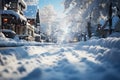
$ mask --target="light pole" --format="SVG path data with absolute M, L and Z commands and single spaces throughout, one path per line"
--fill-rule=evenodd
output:
M 112 32 L 112 1 L 109 6 L 109 34 L 113 33 Z
M 91 16 L 92 12 L 91 12 L 89 17 L 89 21 L 87 23 L 87 27 L 88 37 L 91 38 L 92 37 L 91 34 Z

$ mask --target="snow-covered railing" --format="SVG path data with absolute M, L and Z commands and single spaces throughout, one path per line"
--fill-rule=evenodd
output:
M 16 13 L 19 15 L 20 19 L 27 21 L 26 17 L 20 14 L 20 13 Z
M 27 6 L 27 5 L 24 0 L 19 0 L 19 4 L 20 2 L 25 8 L 26 10 Z

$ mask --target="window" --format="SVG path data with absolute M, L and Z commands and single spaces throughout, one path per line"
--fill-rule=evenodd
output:
M 0 9 L 2 9 L 2 6 L 4 5 L 0 5 Z M 3 4 L 1 0 L 0 0 L 0 4 Z
M 12 9 L 16 9 L 17 7 L 17 3 L 13 2 L 10 4 L 10 8 Z

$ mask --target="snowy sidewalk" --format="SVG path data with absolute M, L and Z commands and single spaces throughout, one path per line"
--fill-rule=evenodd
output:
M 25 46 L 8 49 L 4 50 L 0 50 L 0 57 L 1 55 L 0 64 L 1 64 L 0 69 L 0 80 L 46 80 L 120 80 L 119 73 L 120 75 L 120 63 L 119 65 L 120 57 L 120 44 L 120 38 L 107 38 L 105 39 L 93 40 L 85 42 L 76 43 L 68 44 L 55 45 L 35 46 Z

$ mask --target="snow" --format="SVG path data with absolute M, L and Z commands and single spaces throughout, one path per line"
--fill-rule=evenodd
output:
M 0 30 L 0 36 L 1 38 L 5 38 L 5 36 Z
M 116 32 L 112 34 L 108 37 L 120 37 L 120 36 L 119 32 Z
M 23 3 L 21 4 L 25 6 L 26 9 L 27 7 L 27 5 L 24 0 L 19 0 L 19 3 Z
M 15 11 L 11 10 L 2 10 L 4 11 L 0 11 L 0 14 L 10 14 L 15 15 L 18 19 L 19 17 L 19 16 Z
M 120 75 L 119 77 L 120 71 L 120 62 L 119 64 L 120 58 L 120 37 L 116 36 L 116 35 L 120 34 L 120 33 L 115 33 L 111 35 L 112 37 L 97 39 L 92 39 L 88 41 L 84 42 L 72 43 L 60 44 L 44 43 L 26 42 L 22 41 L 18 44 L 24 43 L 24 45 L 15 47 L 1 47 L 0 50 L 0 80 L 120 80 Z M 4 38 L 0 38 L 1 41 L 0 42 L 3 43 L 7 42 L 6 45 L 9 43 L 14 43 L 17 41 L 11 40 L 11 41 L 7 39 L 5 40 L 2 39 Z M 37 47 L 36 45 L 37 43 Z
M 26 21 L 28 19 L 24 18 L 26 17 L 24 16 L 17 12 L 17 14 L 15 11 L 11 10 L 2 10 L 4 11 L 0 10 L 0 14 L 10 14 L 16 16 L 17 19 L 19 19 L 19 18 Z

